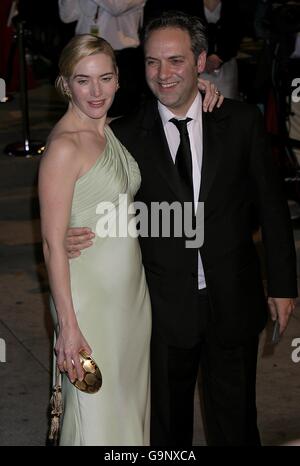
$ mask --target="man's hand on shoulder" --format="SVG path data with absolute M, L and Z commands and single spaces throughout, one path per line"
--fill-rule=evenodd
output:
M 82 250 L 92 246 L 93 242 L 91 240 L 95 238 L 95 234 L 89 228 L 83 227 L 78 228 L 70 228 L 67 230 L 66 243 L 66 249 L 69 259 L 71 259 L 80 256 Z

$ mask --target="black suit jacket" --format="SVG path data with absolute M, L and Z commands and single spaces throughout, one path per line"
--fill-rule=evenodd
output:
M 217 337 L 224 344 L 235 344 L 259 333 L 266 323 L 266 304 L 260 271 L 260 266 L 252 238 L 252 202 L 256 204 L 260 215 L 266 255 L 268 282 L 268 295 L 275 297 L 293 297 L 297 295 L 295 251 L 287 204 L 282 191 L 281 183 L 272 160 L 259 110 L 253 106 L 226 99 L 222 106 L 211 113 L 203 113 L 203 158 L 201 179 L 200 200 L 205 203 L 204 244 L 200 249 Z M 196 342 L 199 311 L 192 302 L 197 286 L 197 249 L 187 249 L 185 244 L 186 238 L 145 237 L 140 239 L 144 265 L 151 297 L 153 318 L 153 335 L 158 334 L 172 345 L 189 346 Z M 150 207 L 152 202 L 184 202 L 172 159 L 168 148 L 156 102 L 152 101 L 143 106 L 137 114 L 131 117 L 115 120 L 111 126 L 116 135 L 136 159 L 141 171 L 142 185 L 135 199 L 144 202 Z

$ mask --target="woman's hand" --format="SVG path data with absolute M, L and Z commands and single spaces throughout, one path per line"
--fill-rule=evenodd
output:
M 198 79 L 198 86 L 199 90 L 205 93 L 205 95 L 203 101 L 203 111 L 205 112 L 209 111 L 210 113 L 214 108 L 216 105 L 218 109 L 222 104 L 224 100 L 224 97 L 213 83 L 210 82 L 210 81 L 199 78 Z
M 66 372 L 72 384 L 77 378 L 82 382 L 84 373 L 80 362 L 79 351 L 85 351 L 89 355 L 93 354 L 91 348 L 83 336 L 77 324 L 72 325 L 66 324 L 61 327 L 59 333 L 55 346 L 55 351 L 57 358 L 57 362 L 60 372 Z

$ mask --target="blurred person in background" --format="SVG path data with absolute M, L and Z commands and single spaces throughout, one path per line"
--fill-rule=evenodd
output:
M 226 98 L 239 99 L 238 78 L 238 70 L 236 58 L 242 35 L 240 29 L 239 0 L 204 0 L 197 3 L 199 11 L 198 15 L 207 27 L 208 43 L 208 51 L 206 67 L 202 77 L 210 80 L 215 83 Z M 197 14 L 197 8 L 194 13 Z

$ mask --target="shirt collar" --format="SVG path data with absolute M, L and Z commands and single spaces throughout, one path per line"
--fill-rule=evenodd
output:
M 175 115 L 165 106 L 160 102 L 158 100 L 158 110 L 164 127 L 167 123 L 168 123 L 171 118 L 182 119 L 184 119 L 188 117 L 192 119 L 193 120 L 201 121 L 202 103 L 202 98 L 200 93 L 198 92 L 193 102 L 186 115 L 181 117 L 179 117 Z

